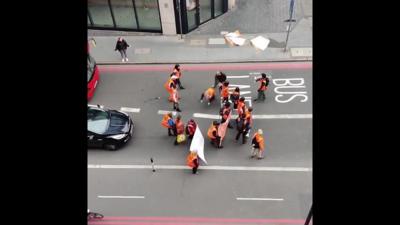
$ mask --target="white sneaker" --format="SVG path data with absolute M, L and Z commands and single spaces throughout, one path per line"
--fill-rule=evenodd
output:
M 200 100 L 200 103 L 203 103 L 203 100 Z
M 123 57 L 122 62 L 125 62 L 125 59 Z
M 126 60 L 126 62 L 130 61 L 127 59 L 129 58 L 124 59 Z
M 210 104 L 210 102 L 208 102 L 208 107 Z

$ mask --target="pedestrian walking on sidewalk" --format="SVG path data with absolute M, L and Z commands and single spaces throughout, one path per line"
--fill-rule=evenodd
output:
M 187 159 L 187 165 L 192 168 L 192 174 L 198 174 L 197 170 L 199 166 L 199 162 L 198 158 L 197 153 L 196 151 L 191 151 L 188 156 Z
M 172 113 L 170 112 L 164 115 L 162 120 L 161 123 L 162 126 L 168 129 L 168 136 L 177 136 L 176 126 L 174 121 L 173 120 Z
M 180 65 L 178 64 L 177 63 L 174 67 L 173 72 L 177 77 L 177 79 L 175 79 L 176 84 L 181 88 L 179 89 L 185 89 L 181 84 L 180 78 L 182 77 L 181 68 L 180 70 Z
M 253 100 L 256 101 L 260 101 L 262 100 L 264 102 L 266 98 L 265 96 L 265 92 L 267 89 L 268 84 L 269 86 L 269 80 L 265 73 L 262 73 L 262 77 L 258 78 L 254 81 L 259 82 L 260 82 L 260 85 L 257 91 L 258 93 L 257 99 Z
M 251 158 L 253 158 L 257 156 L 257 159 L 261 159 L 265 158 L 262 156 L 262 154 L 264 150 L 264 138 L 262 137 L 263 133 L 263 132 L 260 128 L 254 135 L 252 139 L 252 149 Z
M 128 61 L 127 55 L 126 53 L 126 49 L 131 46 L 128 44 L 127 43 L 122 37 L 119 37 L 116 44 L 115 51 L 117 51 L 117 49 L 120 53 L 122 58 L 122 62 Z

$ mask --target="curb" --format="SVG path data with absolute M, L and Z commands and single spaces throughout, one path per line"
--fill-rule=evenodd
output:
M 278 59 L 256 60 L 247 60 L 243 61 L 237 60 L 224 60 L 202 61 L 178 61 L 180 60 L 172 61 L 161 61 L 163 62 L 154 61 L 148 62 L 150 61 L 144 62 L 131 62 L 125 63 L 127 62 L 113 61 L 97 61 L 98 66 L 99 65 L 132 65 L 153 64 L 175 64 L 178 62 L 181 64 L 206 64 L 227 63 L 255 63 L 276 62 L 312 62 L 312 58 L 310 57 L 303 57 L 305 58 L 287 59 Z

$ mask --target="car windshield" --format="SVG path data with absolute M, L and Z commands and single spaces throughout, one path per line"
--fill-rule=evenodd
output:
M 87 114 L 88 120 L 88 130 L 95 133 L 100 134 L 104 134 L 107 130 L 108 129 L 110 120 L 109 113 L 100 109 L 98 109 L 88 108 Z
M 87 80 L 88 78 L 87 82 L 89 82 L 91 80 L 94 73 L 95 61 L 93 57 L 91 57 L 88 53 L 87 62 Z

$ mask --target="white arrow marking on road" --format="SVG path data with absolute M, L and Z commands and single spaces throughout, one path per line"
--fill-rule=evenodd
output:
M 144 196 L 98 196 L 98 198 L 111 198 L 126 199 L 143 199 L 146 197 Z
M 238 200 L 257 200 L 272 201 L 282 201 L 285 199 L 281 198 L 235 198 Z
M 158 113 L 158 114 L 163 115 L 164 115 L 171 112 L 173 115 L 174 116 L 178 115 L 177 114 L 177 112 L 175 111 L 159 110 Z
M 202 166 L 201 169 L 208 170 L 213 170 L 246 171 L 266 171 L 287 172 L 311 172 L 312 170 L 311 168 L 299 167 L 256 167 L 236 166 Z M 87 169 L 152 169 L 152 165 L 107 165 L 89 164 Z M 155 169 L 179 169 L 190 170 L 189 166 L 175 165 L 154 165 Z
M 227 76 L 227 78 L 232 78 L 230 79 L 234 78 L 232 79 L 237 78 L 249 78 L 249 75 L 245 75 L 241 76 Z
M 252 118 L 255 119 L 312 119 L 312 114 L 280 114 L 276 115 L 252 115 Z M 195 113 L 194 112 L 193 117 L 199 118 L 216 119 L 220 119 L 220 117 L 219 115 L 211 114 Z M 232 119 L 236 119 L 237 117 L 237 115 L 232 115 Z
M 139 113 L 140 112 L 140 108 L 132 108 L 126 107 L 122 107 L 121 106 L 120 111 L 129 112 Z

